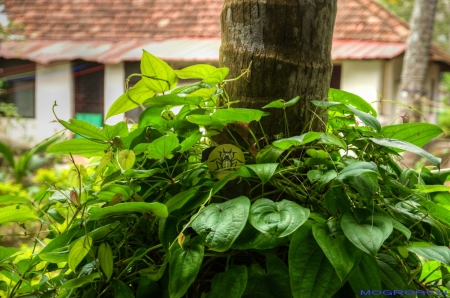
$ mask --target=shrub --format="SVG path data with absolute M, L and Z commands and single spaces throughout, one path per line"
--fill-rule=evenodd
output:
M 142 79 L 117 100 L 108 113 L 108 117 L 141 106 L 146 108 L 132 132 L 124 122 L 99 128 L 80 120 L 58 120 L 64 127 L 83 137 L 52 145 L 47 152 L 58 154 L 77 154 L 95 158 L 95 169 L 91 174 L 81 165 L 74 165 L 68 175 L 69 190 L 50 190 L 39 193 L 33 201 L 10 198 L 0 212 L 9 214 L 8 221 L 39 221 L 43 229 L 33 235 L 36 239 L 32 258 L 15 262 L 12 251 L 2 247 L 1 273 L 11 280 L 11 284 L 1 283 L 10 296 L 28 293 L 48 297 L 258 297 L 349 297 L 384 290 L 420 291 L 445 290 L 450 266 L 449 231 L 450 224 L 448 187 L 443 186 L 449 171 L 439 170 L 440 160 L 419 148 L 443 131 L 433 124 L 411 123 L 381 127 L 371 106 L 355 95 L 331 89 L 328 102 L 314 101 L 318 113 L 329 113 L 326 132 L 307 132 L 292 136 L 282 127 L 278 136 L 257 135 L 255 126 L 262 117 L 271 117 L 265 111 L 296 108 L 297 99 L 273 101 L 261 110 L 234 108 L 226 93 L 227 69 L 204 65 L 196 65 L 177 71 L 145 51 L 141 64 Z M 408 150 L 428 159 L 435 169 L 401 169 L 395 162 L 402 150 Z M 175 89 L 178 79 L 200 79 L 197 83 Z M 44 248 L 40 242 L 43 236 L 51 240 Z M 38 276 L 40 280 L 35 284 L 30 280 Z

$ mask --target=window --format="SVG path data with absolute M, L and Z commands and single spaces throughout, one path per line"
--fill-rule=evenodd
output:
M 27 60 L 11 59 L 6 59 L 0 58 L 0 78 L 3 82 L 0 95 L 0 102 L 4 102 L 14 104 L 17 108 L 18 112 L 22 117 L 29 118 L 35 118 L 35 63 Z
M 86 121 L 97 126 L 101 126 L 103 121 L 104 84 L 104 65 L 97 63 L 78 60 L 73 63 L 72 71 L 74 78 L 75 104 L 75 118 Z

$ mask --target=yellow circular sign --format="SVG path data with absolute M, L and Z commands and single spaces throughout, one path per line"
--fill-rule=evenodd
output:
M 208 158 L 208 168 L 215 178 L 221 179 L 234 172 L 240 167 L 245 164 L 245 158 L 243 153 L 237 146 L 230 144 L 224 144 L 215 148 L 210 154 Z

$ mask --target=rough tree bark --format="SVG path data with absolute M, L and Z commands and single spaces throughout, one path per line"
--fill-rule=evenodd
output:
M 331 54 L 332 36 L 337 9 L 335 0 L 225 0 L 221 15 L 222 35 L 222 42 L 220 50 L 220 65 L 231 68 L 229 77 L 237 77 L 252 62 L 251 71 L 247 78 L 229 83 L 227 89 L 231 100 L 241 100 L 240 107 L 259 108 L 276 99 L 290 100 L 299 94 L 301 99 L 294 108 L 287 109 L 290 135 L 297 135 L 305 131 L 324 129 L 324 118 L 320 119 L 313 112 L 317 110 L 309 101 L 314 100 L 323 100 L 327 98 L 332 68 Z M 272 136 L 284 131 L 283 113 L 281 109 L 270 109 L 271 116 L 263 118 L 262 123 L 266 134 Z
M 429 51 L 432 38 L 433 29 L 437 0 L 415 0 L 414 7 L 410 23 L 410 35 L 407 40 L 407 48 L 403 62 L 400 90 L 400 101 L 408 106 L 421 111 L 421 99 L 425 93 L 424 91 L 429 62 Z M 421 114 L 406 107 L 400 109 L 399 115 L 402 116 L 404 121 L 417 122 L 421 120 Z M 409 116 L 409 119 L 404 115 Z

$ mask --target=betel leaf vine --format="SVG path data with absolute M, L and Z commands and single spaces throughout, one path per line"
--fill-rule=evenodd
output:
M 329 113 L 326 131 L 290 135 L 288 129 L 281 127 L 279 136 L 258 135 L 251 129 L 274 108 L 285 110 L 298 108 L 298 98 L 276 100 L 259 109 L 236 108 L 227 93 L 227 69 L 201 64 L 177 70 L 145 51 L 141 63 L 141 80 L 117 99 L 108 112 L 109 117 L 137 108 L 145 109 L 136 125 L 121 122 L 112 126 L 97 127 L 81 120 L 57 120 L 68 130 L 82 137 L 53 144 L 47 152 L 93 158 L 88 166 L 72 165 L 66 189 L 50 187 L 31 200 L 20 197 L 0 197 L 1 222 L 35 222 L 43 226 L 42 233 L 33 234 L 35 242 L 31 258 L 16 258 L 17 250 L 0 247 L 0 273 L 9 283 L 0 283 L 0 289 L 9 297 L 24 295 L 28 297 L 271 297 L 355 297 L 378 291 L 410 290 L 422 294 L 447 291 L 450 268 L 450 196 L 445 182 L 450 171 L 440 169 L 440 160 L 419 147 L 443 132 L 438 126 L 420 123 L 381 126 L 374 109 L 359 96 L 331 88 L 328 101 L 312 103 L 322 108 L 319 113 Z M 404 169 L 397 164 L 405 149 L 428 159 L 432 168 Z M 218 181 L 208 167 L 209 154 L 222 144 L 231 144 L 243 152 L 238 159 L 236 153 L 223 148 L 212 161 L 214 171 L 224 169 L 230 172 Z M 197 79 L 192 85 L 181 85 L 183 79 Z

